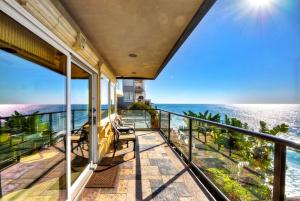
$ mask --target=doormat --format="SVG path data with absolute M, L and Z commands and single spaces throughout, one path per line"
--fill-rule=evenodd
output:
M 96 170 L 93 173 L 91 177 L 86 186 L 86 188 L 114 188 L 115 186 L 116 180 L 118 173 L 118 166 L 98 166 Z

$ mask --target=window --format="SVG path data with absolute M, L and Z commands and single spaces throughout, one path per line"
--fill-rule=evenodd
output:
M 89 149 L 90 151 L 90 142 L 91 136 L 90 129 L 92 126 L 92 122 L 88 120 L 91 116 L 92 107 L 91 96 L 91 88 L 90 90 L 91 82 L 91 75 L 87 72 L 76 65 L 77 64 L 72 63 L 72 67 L 71 86 L 71 105 L 72 111 L 71 115 L 72 135 L 80 134 L 80 139 L 73 139 L 72 137 L 70 154 L 71 156 L 71 170 L 72 184 L 78 179 L 79 175 L 83 172 L 85 168 L 89 163 L 91 159 Z
M 115 86 L 112 82 L 111 84 L 110 89 L 110 107 L 111 113 L 112 115 L 115 111 Z
M 118 80 L 117 83 L 117 90 L 122 92 L 123 90 L 123 80 Z
M 134 96 L 133 92 L 124 92 L 124 102 L 133 102 Z
M 102 76 L 101 79 L 101 119 L 105 119 L 104 118 L 108 117 L 108 98 L 109 100 L 108 93 L 109 82 L 108 79 L 104 76 Z
M 123 85 L 126 86 L 134 86 L 134 80 L 123 80 Z
M 66 126 L 65 112 L 66 106 L 65 100 L 66 78 L 64 74 L 65 69 L 59 73 L 53 71 L 47 66 L 38 64 L 8 52 L 0 50 L 0 148 L 0 156 L 1 160 L 0 169 L 6 168 L 1 173 L 2 178 L 1 185 L 2 189 L 10 189 L 7 191 L 2 191 L 1 196 L 4 200 L 11 199 L 18 194 L 19 198 L 26 195 L 26 200 L 32 200 L 36 199 L 31 194 L 34 188 L 34 195 L 38 195 L 42 201 L 44 195 L 51 200 L 58 200 L 59 197 L 64 197 L 66 187 L 59 183 L 60 180 L 65 180 L 66 168 L 64 138 Z M 57 185 L 54 185 L 53 181 L 57 181 Z M 22 172 L 22 174 L 14 174 L 17 172 Z M 60 170 L 57 172 L 52 172 L 55 170 Z M 40 188 L 41 184 L 44 188 Z

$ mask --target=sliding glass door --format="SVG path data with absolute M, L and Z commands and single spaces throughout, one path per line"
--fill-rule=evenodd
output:
M 96 114 L 97 116 L 96 107 L 96 93 L 97 93 L 95 85 L 97 84 L 97 80 L 95 80 L 96 74 L 89 69 L 84 65 L 78 62 L 73 61 L 71 65 L 71 113 L 71 129 L 69 141 L 70 145 L 70 159 L 71 167 L 70 174 L 72 193 L 73 199 L 82 187 L 91 172 L 90 166 L 93 164 L 94 154 L 96 154 L 96 149 L 93 145 L 96 139 L 97 131 Z
M 91 68 L 81 63 L 71 56 L 70 52 L 54 42 L 50 44 L 40 38 L 39 34 L 35 34 L 6 14 L 0 11 L 0 26 L 5 28 L 0 30 L 0 155 L 0 200 L 73 200 L 77 194 L 87 180 L 92 171 L 93 163 L 97 161 L 97 113 L 96 108 L 97 104 L 97 84 L 98 74 Z

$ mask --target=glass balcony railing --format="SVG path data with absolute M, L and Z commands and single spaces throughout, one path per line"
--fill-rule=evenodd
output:
M 295 161 L 299 163 L 300 159 L 300 144 L 295 142 L 274 136 L 245 129 L 205 120 L 162 110 L 122 110 L 120 113 L 124 119 L 130 120 L 132 122 L 144 122 L 148 129 L 158 129 L 165 140 L 182 158 L 191 169 L 212 193 L 217 200 L 289 200 L 291 190 L 299 193 L 299 186 L 295 187 L 294 183 L 300 181 L 300 170 L 296 167 L 294 167 Z M 150 113 L 155 113 L 158 117 L 152 116 L 152 120 Z M 294 174 L 291 178 L 289 174 Z
M 159 110 L 123 110 L 123 109 L 119 111 L 119 113 L 122 117 L 122 118 L 125 122 L 134 123 L 135 123 L 135 127 L 138 129 L 158 129 L 159 127 Z
M 64 135 L 65 137 L 66 121 L 66 114 L 63 110 L 59 112 L 45 113 L 28 115 L 4 117 L 0 117 L 0 169 L 6 168 L 9 165 L 19 161 L 21 157 L 32 153 L 33 152 L 42 148 L 46 148 L 55 144 L 63 140 Z M 72 130 L 79 129 L 82 125 L 88 121 L 88 111 L 83 109 L 84 110 L 72 110 Z

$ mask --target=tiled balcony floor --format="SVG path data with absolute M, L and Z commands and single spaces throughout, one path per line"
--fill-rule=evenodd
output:
M 1 188 L 3 196 L 0 201 L 32 201 L 39 200 L 48 201 L 57 200 L 61 201 L 66 200 L 66 192 L 64 184 L 60 184 L 60 181 L 64 183 L 66 165 L 63 140 L 53 146 L 46 148 L 27 156 L 22 157 L 19 163 L 15 164 L 1 172 Z M 73 180 L 78 177 L 82 170 L 87 165 L 83 163 L 83 167 L 80 167 L 80 163 L 77 165 L 75 160 L 71 166 L 79 172 L 72 172 L 72 176 Z M 72 161 L 82 155 L 79 149 L 75 148 L 73 153 L 71 155 Z M 86 145 L 83 151 L 84 157 L 88 158 L 88 153 Z
M 85 188 L 79 200 L 86 201 L 98 201 L 133 201 L 137 200 L 174 201 L 180 201 L 195 200 L 200 201 L 209 200 L 204 192 L 206 191 L 197 184 L 187 169 L 180 161 L 164 141 L 158 132 L 152 131 L 139 131 L 135 133 L 138 137 L 138 144 L 135 159 L 133 159 L 132 144 L 127 149 L 125 145 L 121 150 L 117 151 L 114 161 L 119 161 L 119 174 L 117 180 L 116 187 L 111 189 L 107 188 Z M 111 152 L 108 156 L 111 156 Z
M 21 158 L 20 162 L 13 165 L 1 172 L 1 187 L 3 197 L 0 200 L 33 200 L 33 197 L 37 195 L 47 189 L 45 183 L 39 182 L 41 181 L 36 181 L 39 177 L 43 176 L 43 182 L 47 178 L 48 180 L 53 179 L 51 172 L 58 171 L 60 164 L 62 164 L 64 160 L 64 153 L 57 148 L 52 146 L 47 149 L 42 150 Z M 48 173 L 47 172 L 48 170 L 56 166 L 58 166 Z M 64 167 L 64 165 L 61 166 Z

